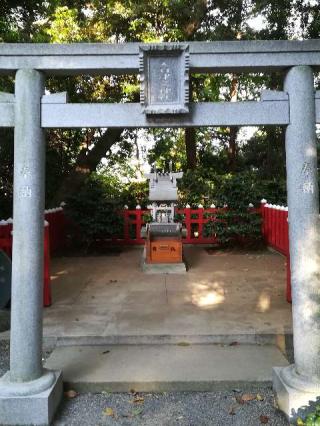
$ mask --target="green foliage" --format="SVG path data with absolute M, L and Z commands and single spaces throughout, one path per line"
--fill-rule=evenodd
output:
M 131 209 L 135 209 L 138 203 L 144 210 L 149 203 L 148 198 L 149 189 L 147 180 L 140 182 L 131 182 L 125 185 L 122 192 L 121 197 L 123 205 L 127 205 Z
M 318 38 L 320 31 L 320 14 L 317 2 L 261 0 L 252 3 L 239 0 L 210 2 L 205 0 L 173 0 L 137 1 L 71 0 L 35 1 L 1 0 L 0 5 L 0 42 L 47 42 L 51 43 L 74 42 L 128 42 L 212 40 Z M 149 131 L 155 142 L 155 146 L 149 153 L 149 163 L 155 162 L 158 168 L 166 170 L 171 159 L 176 168 L 186 173 L 180 185 L 181 204 L 202 205 L 236 203 L 243 197 L 243 207 L 248 202 L 257 203 L 261 197 L 272 203 L 286 202 L 284 141 L 282 128 L 260 128 L 248 143 L 237 134 L 234 168 L 230 167 L 230 143 L 232 134 L 230 128 L 196 129 L 197 158 L 198 166 L 194 171 L 187 170 L 184 129 L 158 129 Z M 47 132 L 47 175 L 46 206 L 56 204 L 55 196 L 65 179 L 71 175 L 78 166 L 88 166 L 85 162 L 105 133 L 105 129 L 83 129 L 79 130 L 51 130 Z M 96 76 L 82 75 L 65 77 L 47 77 L 46 88 L 51 92 L 67 91 L 71 102 L 139 102 L 139 83 L 137 76 L 121 75 Z M 236 100 L 258 99 L 263 88 L 281 89 L 283 76 L 278 73 L 264 74 L 231 74 L 192 74 L 193 102 L 230 101 L 233 83 L 237 81 Z M 11 215 L 13 147 L 12 132 L 1 133 L 0 156 L 0 215 L 4 217 Z M 132 181 L 137 177 L 127 161 L 134 155 L 134 131 L 128 130 L 123 133 L 115 148 L 98 151 L 101 159 L 107 157 L 109 167 L 119 170 Z M 132 208 L 138 203 L 144 208 L 147 204 L 147 184 L 134 182 L 121 189 L 118 200 Z M 12 77 L 0 77 L 0 90 L 13 92 Z M 261 29 L 251 28 L 250 19 L 261 16 L 265 22 Z M 90 172 L 99 169 L 100 165 L 90 168 Z
M 216 216 L 217 220 L 209 221 L 205 226 L 205 235 L 208 236 L 216 235 L 222 244 L 241 243 L 250 243 L 261 239 L 261 218 L 259 214 L 248 207 L 250 203 L 259 207 L 261 196 L 255 181 L 255 176 L 249 173 L 241 173 L 243 174 L 227 175 L 222 176 L 218 182 L 219 188 L 215 197 L 217 206 L 228 206 L 227 210 L 222 209 Z
M 310 413 L 310 408 L 311 407 L 306 407 L 309 412 L 309 414 L 306 415 L 304 419 L 303 419 L 300 417 L 299 416 L 295 424 L 298 426 L 320 426 L 320 405 L 316 405 L 313 412 Z
M 135 209 L 137 204 L 140 204 L 142 208 L 146 208 L 148 201 L 147 197 L 148 193 L 148 187 L 147 182 L 132 182 L 128 184 L 123 183 L 113 173 L 93 173 L 88 176 L 80 191 L 66 200 L 66 212 L 74 226 L 74 234 L 79 237 L 81 241 L 89 245 L 96 239 L 105 238 L 122 235 L 123 231 L 123 218 L 121 212 L 126 204 L 131 209 Z M 146 215 L 145 220 L 150 221 L 150 215 Z
M 261 240 L 261 215 L 248 209 L 244 210 L 240 209 L 229 209 L 231 210 L 222 211 L 216 215 L 216 219 L 209 221 L 204 227 L 204 236 L 208 237 L 216 235 L 219 241 L 224 245 L 236 244 L 247 245 Z
M 143 214 L 142 218 L 144 222 L 144 223 L 148 223 L 152 222 L 153 218 L 152 220 L 152 215 L 148 213 L 144 213 L 146 214 Z
M 79 192 L 71 197 L 67 200 L 66 211 L 72 222 L 75 224 L 76 234 L 82 241 L 89 245 L 97 238 L 109 238 L 122 233 L 122 228 L 123 220 L 119 212 L 123 207 L 119 198 L 119 192 L 121 189 L 121 184 L 117 179 L 110 176 L 104 176 L 96 174 L 91 174 L 87 179 L 85 184 Z
M 53 14 L 51 26 L 45 31 L 50 37 L 52 43 L 63 43 L 78 42 L 82 40 L 83 36 L 81 33 L 81 29 L 78 22 L 78 11 L 75 9 L 70 9 L 66 6 L 60 6 L 62 7 L 57 7 Z

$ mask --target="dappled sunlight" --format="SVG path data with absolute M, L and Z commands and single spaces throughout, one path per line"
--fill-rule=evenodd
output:
M 210 286 L 204 284 L 200 284 L 196 290 L 192 294 L 191 298 L 192 304 L 202 308 L 208 308 L 214 306 L 219 305 L 225 301 L 225 292 L 223 288 L 219 283 L 215 282 Z
M 63 275 L 68 274 L 68 271 L 67 270 L 63 270 L 55 273 L 57 274 L 55 275 Z
M 268 290 L 265 290 L 260 293 L 256 307 L 257 311 L 263 313 L 269 311 L 271 307 L 271 298 L 270 294 Z
M 308 146 L 306 150 L 306 155 L 312 158 L 312 157 L 317 158 L 317 152 L 316 148 L 312 146 Z
M 55 273 L 50 275 L 50 276 L 51 281 L 54 281 L 60 278 L 64 278 L 62 277 L 69 274 L 69 271 L 67 270 L 60 270 L 62 271 L 55 272 Z
M 59 278 L 59 276 L 55 275 L 51 275 L 50 277 L 51 281 L 53 281 Z
M 68 336 L 166 335 L 205 335 L 268 333 L 285 328 L 290 331 L 291 323 L 290 306 L 285 299 L 285 271 L 277 256 L 271 256 L 268 252 L 268 269 L 263 255 L 256 261 L 255 268 L 247 272 L 242 271 L 249 263 L 248 256 L 230 257 L 230 264 L 222 263 L 215 259 L 210 268 L 206 266 L 196 271 L 191 268 L 187 274 L 165 274 L 148 275 L 141 272 L 137 259 L 137 250 L 127 250 L 128 261 L 124 266 L 120 261 L 102 267 L 101 258 L 91 258 L 85 262 L 75 263 L 73 258 L 54 260 L 52 275 L 52 297 L 53 305 L 46 311 L 45 335 Z M 279 276 L 276 280 L 270 277 L 271 271 L 275 271 Z M 204 252 L 199 249 L 197 256 Z

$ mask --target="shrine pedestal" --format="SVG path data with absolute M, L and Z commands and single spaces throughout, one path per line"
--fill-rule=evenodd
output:
M 141 265 L 143 272 L 149 274 L 182 274 L 187 272 L 187 265 L 184 259 L 182 262 L 176 263 L 147 263 L 146 260 L 146 248 L 144 248 L 143 253 Z

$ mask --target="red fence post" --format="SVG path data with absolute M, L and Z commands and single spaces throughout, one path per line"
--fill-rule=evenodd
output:
M 204 209 L 202 205 L 199 205 L 198 208 L 198 241 L 200 241 L 200 243 L 203 239 L 203 217 Z
M 129 224 L 128 209 L 126 206 L 125 209 L 123 212 L 123 217 L 124 223 L 123 221 L 124 237 L 124 242 L 127 243 L 128 243 L 130 235 L 129 234 Z
M 191 209 L 189 205 L 187 204 L 184 210 L 185 218 L 185 224 L 187 231 L 187 237 L 185 241 L 187 243 L 191 243 L 192 236 L 191 235 Z
M 285 227 L 286 217 L 286 212 L 285 207 L 282 206 L 281 209 L 281 221 L 280 239 L 280 244 L 282 252 L 286 255 L 287 254 L 286 250 L 285 239 L 286 225 Z
M 13 220 L 12 218 L 8 218 L 7 221 L 8 225 L 7 232 L 7 236 L 9 244 L 8 247 L 8 251 L 7 253 L 10 258 L 12 257 L 12 238 L 13 224 Z
M 276 225 L 275 230 L 276 228 L 275 242 L 276 248 L 281 251 L 281 244 L 280 240 L 281 236 L 281 208 L 278 204 L 276 207 Z
M 269 204 L 265 204 L 264 209 L 264 239 L 267 245 L 268 244 L 270 243 L 270 231 L 271 227 L 270 220 L 270 215 L 271 209 Z
M 0 222 L 0 249 L 2 249 L 10 258 L 11 256 L 11 249 L 12 245 L 11 238 L 11 227 L 8 221 L 2 220 Z
M 266 244 L 270 245 L 282 254 L 286 256 L 286 270 L 287 274 L 286 285 L 286 298 L 288 302 L 291 302 L 291 282 L 290 259 L 289 245 L 288 224 L 288 208 L 268 204 L 264 203 L 261 207 L 262 221 L 263 219 L 262 232 Z
M 266 217 L 265 219 L 266 211 L 266 207 L 267 201 L 268 200 L 262 199 L 260 203 L 260 213 L 262 222 L 261 225 L 261 230 L 264 241 L 266 236 L 265 234 L 266 234 L 265 228 L 266 226 Z
M 135 222 L 136 226 L 135 233 L 135 238 L 137 243 L 140 243 L 141 237 L 142 218 L 142 214 L 141 207 L 138 205 L 137 204 L 135 213 L 136 217 Z
M 276 248 L 276 205 L 273 205 L 271 211 L 271 241 L 273 248 Z

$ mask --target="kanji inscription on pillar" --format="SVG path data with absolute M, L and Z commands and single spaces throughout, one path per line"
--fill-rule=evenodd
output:
M 140 99 L 144 114 L 180 114 L 189 112 L 188 106 L 189 98 L 189 54 L 187 45 L 174 44 L 154 45 L 140 45 L 140 78 L 141 82 L 140 91 Z

